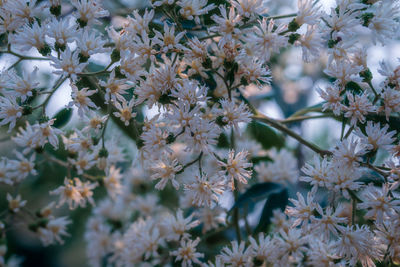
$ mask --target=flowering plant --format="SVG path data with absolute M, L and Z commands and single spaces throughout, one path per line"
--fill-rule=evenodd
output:
M 0 162 L 0 177 L 7 206 L 0 215 L 0 266 L 15 266 L 20 262 L 10 245 L 17 229 L 41 241 L 43 246 L 61 245 L 73 235 L 67 229 L 83 222 L 73 215 L 83 209 L 88 216 L 84 235 L 88 263 L 93 266 L 393 266 L 400 263 L 400 143 L 400 66 L 394 67 L 383 60 L 375 70 L 367 61 L 371 47 L 387 44 L 398 37 L 400 10 L 398 0 L 337 0 L 331 9 L 323 10 L 322 1 L 298 0 L 296 12 L 283 15 L 276 12 L 282 9 L 271 0 L 156 0 L 129 11 L 118 1 L 82 0 L 2 0 L 0 4 L 0 42 L 3 68 L 0 74 L 0 126 L 6 129 L 4 141 L 11 140 L 12 153 L 5 150 Z M 325 146 L 309 139 L 299 132 L 299 123 L 316 119 L 339 121 L 340 137 Z M 288 91 L 300 99 L 290 106 L 282 95 L 287 79 L 280 69 L 294 67 L 293 53 L 299 54 L 309 70 L 298 75 Z M 326 82 L 315 90 L 320 96 L 320 104 L 304 107 L 304 98 L 313 91 L 296 92 L 303 78 L 311 80 L 323 76 Z M 264 105 L 273 102 L 286 107 L 285 119 L 273 119 Z M 50 105 L 64 87 L 70 92 L 70 102 L 56 105 L 58 112 L 51 112 Z M 38 187 L 46 193 L 34 200 Z M 383 77 L 380 82 L 374 78 L 376 71 Z

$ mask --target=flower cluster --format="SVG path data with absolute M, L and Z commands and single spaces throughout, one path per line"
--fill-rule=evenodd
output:
M 370 47 L 390 43 L 399 31 L 400 2 L 384 0 L 336 0 L 335 6 L 326 12 L 316 0 L 298 0 L 295 14 L 271 16 L 276 10 L 261 0 L 178 0 L 150 1 L 145 7 L 122 15 L 101 0 L 46 1 L 26 0 L 2 0 L 0 4 L 0 44 L 2 57 L 17 59 L 0 71 L 0 124 L 15 149 L 0 158 L 0 181 L 6 192 L 7 209 L 0 215 L 0 239 L 8 240 L 8 229 L 17 228 L 16 219 L 46 246 L 63 242 L 74 222 L 66 213 L 85 208 L 91 209 L 84 236 L 90 266 L 166 266 L 177 263 L 183 266 L 374 266 L 378 263 L 388 266 L 400 263 L 400 146 L 399 142 L 400 68 L 383 61 L 376 71 L 367 61 Z M 315 89 L 322 101 L 319 105 L 299 110 L 283 121 L 266 116 L 262 104 L 266 98 L 260 92 L 275 91 L 277 103 L 284 102 L 279 84 L 283 77 L 280 64 L 291 64 L 286 51 L 298 51 L 304 64 L 323 64 L 320 75 L 329 78 L 328 86 Z M 341 135 L 331 146 L 325 150 L 305 138 L 290 124 L 313 118 L 333 118 L 341 122 Z M 47 109 L 61 87 L 70 90 L 71 99 L 54 115 Z M 46 204 L 44 208 L 31 199 L 27 188 L 34 183 L 46 188 Z M 11 266 L 16 259 L 9 256 L 6 245 L 0 245 L 0 266 Z M 311 150 L 305 153 L 291 141 L 295 141 Z M 382 82 L 376 82 L 372 73 L 380 73 Z M 47 176 L 54 174 L 58 178 L 48 182 Z M 62 209 L 66 202 L 69 211 Z M 286 135 L 294 139 L 286 142 Z M 253 223 L 259 215 L 259 224 Z

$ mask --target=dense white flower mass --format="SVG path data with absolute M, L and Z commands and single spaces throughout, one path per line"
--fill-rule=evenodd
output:
M 322 0 L 162 0 L 141 1 L 137 9 L 128 7 L 128 1 L 84 0 L 0 0 L 0 182 L 3 210 L 0 214 L 0 266 L 17 266 L 14 254 L 28 249 L 20 247 L 39 239 L 42 246 L 61 245 L 73 238 L 72 246 L 85 239 L 87 264 L 79 256 L 67 263 L 78 266 L 230 266 L 234 267 L 263 266 L 364 266 L 397 266 L 400 262 L 400 63 L 389 53 L 384 60 L 379 53 L 371 55 L 378 47 L 398 47 L 400 24 L 400 0 L 335 0 L 328 9 Z M 313 140 L 305 134 L 303 120 L 321 119 L 334 123 L 338 129 Z M 286 118 L 276 119 L 269 116 L 277 105 Z M 24 266 L 35 265 L 28 255 L 20 255 Z M 314 95 L 320 98 L 318 104 L 305 106 Z M 71 97 L 59 96 L 68 91 Z M 317 135 L 321 129 L 312 129 Z

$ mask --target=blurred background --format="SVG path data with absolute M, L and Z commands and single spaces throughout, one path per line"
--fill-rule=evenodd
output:
M 272 86 L 267 86 L 260 90 L 255 87 L 249 86 L 246 91 L 249 100 L 259 106 L 260 110 L 272 118 L 282 119 L 288 117 L 298 110 L 322 102 L 315 90 L 318 87 L 325 88 L 329 82 L 323 72 L 327 59 L 326 55 L 322 55 L 317 62 L 306 64 L 302 61 L 301 48 L 290 47 L 271 59 L 270 67 L 272 72 L 273 82 Z M 23 266 L 39 266 L 43 267 L 52 266 L 85 266 L 85 243 L 83 239 L 86 220 L 90 213 L 90 207 L 84 209 L 80 208 L 71 213 L 71 218 L 75 223 L 67 228 L 70 234 L 64 246 L 55 245 L 48 247 L 43 247 L 37 238 L 23 226 L 18 225 L 17 220 L 14 226 L 7 234 L 8 248 L 11 253 L 19 255 L 23 260 Z M 29 209 L 36 210 L 48 204 L 50 198 L 57 199 L 49 196 L 48 192 L 61 184 L 66 174 L 64 170 L 44 160 L 37 165 L 39 176 L 26 179 L 19 189 L 23 198 L 27 200 Z M 340 136 L 341 124 L 333 119 L 324 118 L 305 121 L 301 123 L 295 123 L 288 125 L 307 139 L 326 149 Z M 126 16 L 136 8 L 144 8 L 149 5 L 146 1 L 138 0 L 102 0 L 102 6 L 109 11 L 111 16 L 103 21 L 103 24 L 95 27 L 106 36 L 105 28 L 111 24 L 118 29 L 124 24 Z M 368 48 L 368 65 L 374 75 L 373 84 L 378 85 L 383 79 L 377 71 L 379 65 L 379 61 L 384 60 L 390 65 L 397 66 L 400 55 L 400 41 L 394 41 L 384 46 L 376 46 Z M 39 68 L 37 79 L 41 87 L 47 88 L 53 84 L 56 78 L 52 73 L 52 68 L 48 61 L 22 61 L 16 68 L 18 72 L 32 72 L 35 66 Z M 47 114 L 50 118 L 71 101 L 69 82 L 65 82 L 52 97 L 46 109 Z M 297 0 L 269 0 L 268 5 L 268 15 L 279 15 L 297 12 Z M 16 148 L 9 138 L 6 127 L 2 127 L 0 134 L 0 157 L 6 157 L 11 156 Z M 126 151 L 136 151 L 130 139 L 126 138 L 116 125 L 111 125 L 108 134 L 120 136 L 122 143 L 130 145 L 125 146 Z M 298 152 L 299 167 L 310 154 L 307 150 L 299 148 L 297 142 L 289 139 L 288 147 Z M 93 69 L 102 69 L 108 64 L 109 56 L 98 54 L 91 59 Z M 13 192 L 15 188 L 1 185 L 0 190 L 0 210 L 7 209 L 6 192 Z M 0 57 L 0 69 L 6 69 L 17 61 L 16 57 L 3 53 Z M 74 109 L 72 119 L 63 129 L 68 130 L 82 125 Z M 322 6 L 324 10 L 328 10 L 335 4 L 335 0 L 320 0 L 318 4 Z M 68 14 L 74 11 L 67 1 L 63 1 L 62 8 L 62 14 Z M 30 51 L 23 51 L 23 55 L 40 56 L 34 49 Z M 57 211 L 62 215 L 70 213 L 65 207 Z M 154 110 L 145 109 L 143 114 L 154 115 Z M 359 42 L 370 41 L 362 38 Z M 221 3 L 218 0 L 208 2 Z M 36 1 L 40 4 L 45 1 Z

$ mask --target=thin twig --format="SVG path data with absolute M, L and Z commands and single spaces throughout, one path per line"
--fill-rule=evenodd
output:
M 283 132 L 297 140 L 300 143 L 308 147 L 312 150 L 321 155 L 322 157 L 326 155 L 330 155 L 333 153 L 332 152 L 319 148 L 318 146 L 306 140 L 298 134 L 291 130 L 281 123 L 267 116 L 260 113 L 257 113 L 253 118 L 253 119 L 261 121 L 268 124 L 269 125 L 278 130 Z

